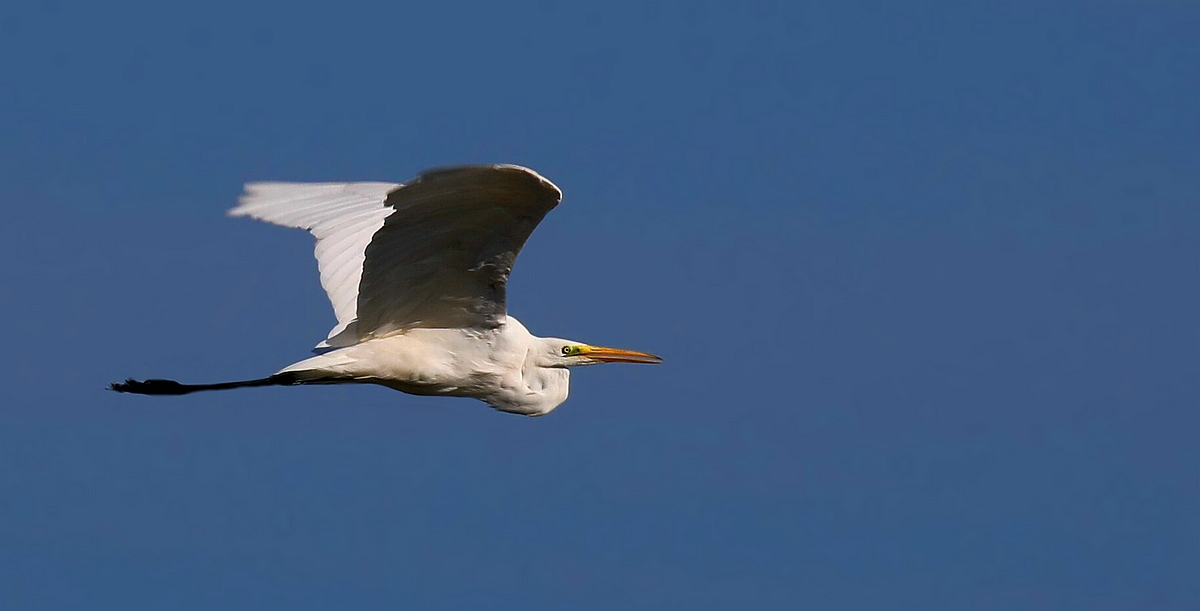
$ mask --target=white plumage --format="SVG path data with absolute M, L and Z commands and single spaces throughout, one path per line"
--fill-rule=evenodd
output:
M 514 261 L 533 229 L 561 199 L 561 190 L 532 170 L 507 164 L 430 170 L 409 183 L 251 183 L 230 214 L 310 231 L 316 238 L 315 254 L 322 282 L 339 323 L 316 348 L 327 351 L 289 366 L 265 379 L 191 385 L 168 380 L 127 381 L 110 386 L 115 391 L 159 395 L 266 385 L 376 383 L 409 393 L 476 397 L 501 410 L 528 415 L 546 414 L 567 399 L 569 380 L 567 367 L 605 362 L 658 363 L 661 359 L 649 354 L 553 338 L 537 338 L 506 312 L 506 283 Z
M 362 183 L 315 184 L 293 183 L 249 183 L 238 205 L 229 211 L 230 216 L 245 216 L 287 227 L 306 229 L 316 237 L 315 251 L 322 286 L 326 291 L 332 304 L 338 323 L 318 348 L 329 347 L 327 341 L 334 338 L 355 320 L 359 285 L 363 267 L 365 249 L 371 238 L 384 225 L 384 219 L 395 210 L 383 204 L 389 193 L 402 185 L 394 183 Z

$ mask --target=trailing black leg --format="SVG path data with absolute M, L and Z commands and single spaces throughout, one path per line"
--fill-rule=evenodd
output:
M 157 379 L 152 379 L 141 381 L 131 379 L 110 384 L 109 389 L 117 392 L 147 395 L 182 395 L 200 391 L 221 390 L 248 387 L 273 386 L 280 385 L 293 385 L 305 383 L 321 383 L 325 380 L 313 379 L 305 379 L 297 372 L 286 372 L 259 379 L 208 384 L 183 384 L 173 380 Z

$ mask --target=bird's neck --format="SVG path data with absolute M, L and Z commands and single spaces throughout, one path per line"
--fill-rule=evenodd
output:
M 530 415 L 542 415 L 551 411 L 567 399 L 569 391 L 569 369 L 557 367 L 539 367 L 527 361 L 522 370 L 522 381 L 525 391 L 522 402 L 529 411 Z

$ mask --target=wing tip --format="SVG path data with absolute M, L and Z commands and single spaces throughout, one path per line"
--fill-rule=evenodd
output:
M 377 181 L 326 182 L 253 181 L 245 183 L 235 206 L 226 211 L 228 217 L 249 217 L 270 222 L 276 222 L 273 218 L 305 208 L 297 202 L 310 203 L 314 200 L 326 197 L 335 197 L 342 194 L 382 201 L 388 192 L 401 186 L 401 184 Z M 299 227 L 285 222 L 278 222 L 280 224 Z
M 493 167 L 497 169 L 516 170 L 531 176 L 538 180 L 542 186 L 547 187 L 556 194 L 557 200 L 561 201 L 563 194 L 561 189 L 551 181 L 533 169 L 523 166 L 512 164 L 495 164 Z
M 531 168 L 515 164 L 480 164 L 476 165 L 446 166 L 428 169 L 420 173 L 414 183 L 418 183 L 426 180 L 444 177 L 459 173 L 485 170 L 507 172 L 514 172 L 535 179 L 540 187 L 553 194 L 554 199 L 557 203 L 562 200 L 563 194 L 561 189 L 552 182 Z

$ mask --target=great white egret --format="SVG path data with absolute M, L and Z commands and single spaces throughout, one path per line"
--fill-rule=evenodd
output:
M 320 353 L 260 379 L 208 384 L 184 384 L 171 380 L 128 380 L 110 385 L 113 391 L 150 395 L 179 395 L 198 391 L 274 385 L 374 383 L 412 394 L 475 397 L 502 411 L 533 416 L 546 414 L 568 399 L 569 367 L 609 362 L 658 363 L 662 359 L 647 353 L 591 345 L 566 339 L 536 337 L 506 311 L 506 282 L 518 253 L 537 224 L 562 198 L 559 188 L 532 170 L 511 165 L 488 165 L 429 170 L 408 183 L 251 183 L 230 214 L 310 231 L 316 238 L 315 252 L 322 285 L 332 303 L 338 323 L 316 350 Z

